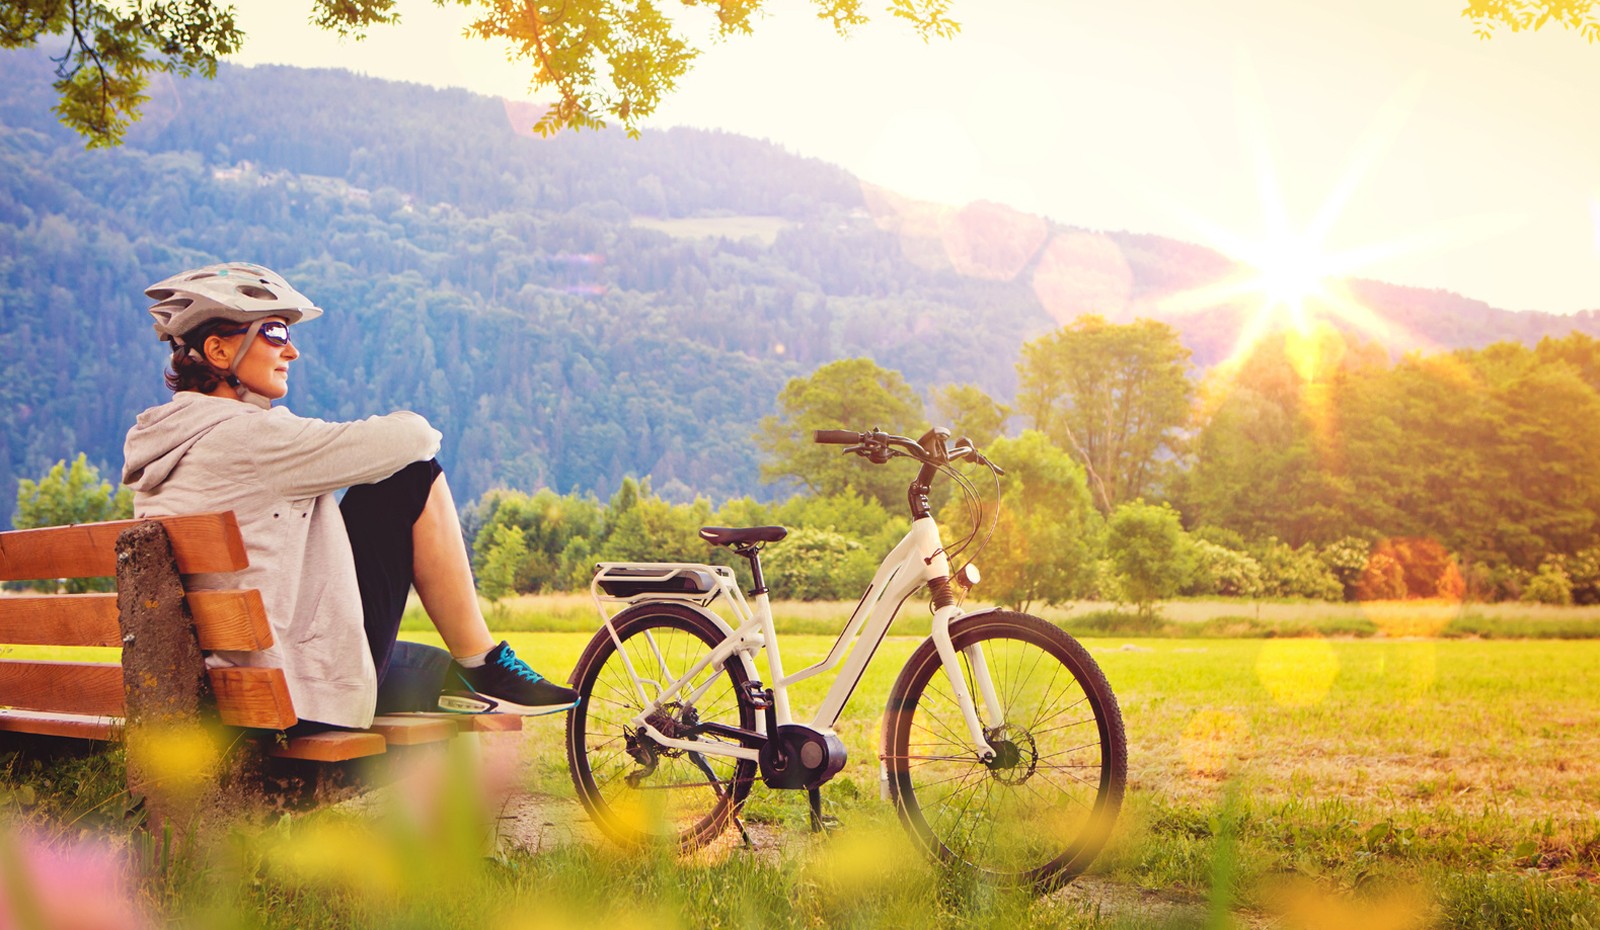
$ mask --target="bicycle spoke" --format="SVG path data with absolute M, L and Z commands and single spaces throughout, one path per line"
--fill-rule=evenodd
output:
M 936 653 L 927 654 L 912 690 L 891 697 L 911 709 L 898 721 L 891 742 L 899 801 L 911 814 L 910 823 L 944 855 L 1000 876 L 1049 875 L 1066 864 L 1067 854 L 1095 848 L 1094 815 L 1101 793 L 1106 750 L 1096 714 L 1088 692 L 1057 642 L 1065 637 L 1037 622 L 994 620 L 985 634 L 953 643 L 962 657 L 962 679 L 977 697 L 970 653 L 976 651 L 987 664 L 1003 726 L 989 731 L 987 717 L 980 716 L 996 755 L 986 764 L 973 753 L 964 718 Z
M 603 829 L 618 839 L 631 842 L 654 837 L 673 839 L 686 846 L 699 845 L 717 834 L 749 789 L 755 763 L 720 753 L 739 744 L 702 734 L 695 740 L 703 749 L 674 748 L 655 739 L 688 740 L 698 723 L 719 723 L 747 729 L 755 726 L 752 712 L 740 701 L 737 666 L 731 662 L 722 667 L 707 665 L 680 683 L 667 676 L 687 673 L 715 644 L 721 633 L 685 607 L 662 607 L 657 614 L 636 617 L 618 625 L 621 649 L 609 640 L 600 641 L 593 659 L 580 669 L 580 685 L 587 697 L 573 721 L 584 733 L 584 755 L 573 764 L 581 799 Z M 651 702 L 641 707 L 635 682 L 628 670 L 630 664 L 640 676 Z M 648 731 L 637 731 L 632 722 L 647 709 Z

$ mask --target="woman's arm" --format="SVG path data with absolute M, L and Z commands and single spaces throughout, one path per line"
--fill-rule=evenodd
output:
M 262 483 L 289 499 L 303 499 L 358 484 L 368 484 L 390 476 L 408 464 L 433 458 L 438 452 L 442 436 L 419 414 L 405 411 L 348 422 L 331 422 L 296 416 L 279 407 L 261 415 L 236 418 L 235 422 L 249 431 L 241 447 L 241 457 L 253 463 Z

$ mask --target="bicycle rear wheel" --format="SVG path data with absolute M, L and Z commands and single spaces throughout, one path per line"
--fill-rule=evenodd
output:
M 982 710 L 967 649 L 981 650 L 1001 706 L 1004 725 L 987 730 L 986 738 L 999 755 L 987 764 L 979 759 L 933 641 L 925 641 L 907 662 L 891 692 L 885 719 L 884 752 L 891 796 L 906 827 L 933 857 L 1005 882 L 1053 888 L 1082 872 L 1103 846 L 1120 807 L 1126 775 L 1125 735 L 1117 701 L 1099 668 L 1081 645 L 1055 626 L 1019 612 L 995 611 L 959 620 L 950 627 L 963 678 Z
M 718 836 L 737 812 L 751 789 L 757 766 L 753 760 L 662 747 L 629 723 L 645 706 L 623 659 L 624 653 L 641 681 L 647 699 L 653 700 L 724 637 L 721 630 L 705 616 L 685 605 L 646 602 L 623 611 L 613 621 L 623 647 L 620 653 L 607 630 L 599 630 L 580 659 L 573 678 L 581 700 L 568 716 L 567 753 L 577 795 L 603 833 L 619 843 L 675 842 L 684 850 L 696 849 Z M 711 744 L 738 745 L 706 734 L 686 735 L 696 723 L 719 722 L 749 730 L 755 728 L 755 712 L 741 694 L 747 675 L 741 663 L 732 659 L 722 668 L 706 667 L 676 699 L 661 706 L 649 719 L 659 732 Z M 694 701 L 688 695 L 709 682 L 709 687 Z

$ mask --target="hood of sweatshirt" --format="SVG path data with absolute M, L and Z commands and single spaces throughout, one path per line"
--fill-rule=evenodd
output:
M 121 481 L 137 491 L 151 492 L 167 478 L 189 448 L 216 426 L 235 417 L 263 413 L 262 409 L 252 404 L 185 391 L 177 393 L 170 403 L 147 409 L 138 415 L 135 426 L 128 432 L 124 447 L 125 461 Z

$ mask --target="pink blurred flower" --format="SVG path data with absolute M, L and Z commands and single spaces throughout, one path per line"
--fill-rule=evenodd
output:
M 133 901 L 122 857 L 102 844 L 91 842 L 47 843 L 35 837 L 0 830 L 0 930 L 146 930 L 150 925 Z

